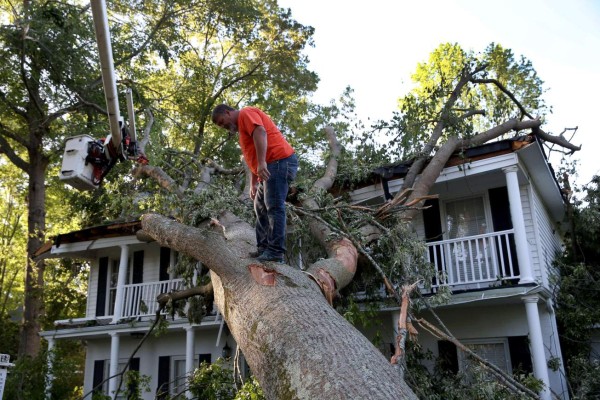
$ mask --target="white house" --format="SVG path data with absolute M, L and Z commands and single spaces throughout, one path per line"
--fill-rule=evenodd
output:
M 450 302 L 434 310 L 454 336 L 477 353 L 509 373 L 518 371 L 531 372 L 547 386 L 540 398 L 551 399 L 551 391 L 560 398 L 567 399 L 568 394 L 551 293 L 552 260 L 562 250 L 561 227 L 565 222 L 565 201 L 540 143 L 532 135 L 512 140 L 503 140 L 468 149 L 448 162 L 429 194 L 438 194 L 438 198 L 425 204 L 430 206 L 412 222 L 419 236 L 426 239 L 429 259 L 440 274 L 432 283 L 432 292 L 441 286 L 449 286 L 453 293 Z M 382 179 L 378 183 L 355 190 L 351 196 L 356 203 L 377 204 L 397 192 L 410 165 L 400 163 L 376 171 Z M 449 342 L 442 341 L 425 332 L 420 332 L 418 341 L 423 347 L 444 358 L 448 367 L 456 371 L 464 367 L 466 360 L 462 352 Z M 398 310 L 391 310 L 392 326 L 397 326 Z M 425 312 L 425 318 L 435 323 Z
M 510 373 L 518 369 L 531 372 L 547 386 L 540 396 L 549 400 L 551 391 L 565 400 L 568 396 L 550 288 L 551 262 L 562 246 L 560 233 L 565 213 L 565 204 L 557 182 L 538 141 L 529 136 L 514 140 L 504 140 L 469 149 L 448 163 L 431 191 L 440 197 L 414 221 L 414 227 L 427 242 L 429 259 L 441 274 L 432 284 L 433 291 L 442 286 L 449 286 L 453 293 L 450 303 L 435 310 L 455 337 L 488 360 Z M 156 309 L 155 297 L 159 293 L 183 287 L 183 281 L 169 274 L 169 267 L 174 261 L 174 253 L 153 243 L 136 239 L 139 222 L 130 222 L 86 229 L 61 235 L 54 240 L 51 253 L 55 257 L 84 258 L 91 260 L 86 316 L 73 320 L 56 322 L 56 330 L 41 333 L 51 347 L 60 339 L 81 339 L 87 343 L 84 389 L 86 393 L 105 379 L 117 373 L 151 323 Z M 236 347 L 234 339 L 221 329 L 222 322 L 218 315 L 208 315 L 200 324 L 190 324 L 184 317 L 171 321 L 164 335 L 149 338 L 138 352 L 130 368 L 150 377 L 151 392 L 145 394 L 145 399 L 153 399 L 160 387 L 172 394 L 177 393 L 187 371 L 193 370 L 201 360 L 214 361 L 225 350 Z M 351 195 L 356 203 L 377 204 L 401 187 L 408 166 L 402 163 L 378 170 L 380 181 L 353 191 Z M 447 360 L 448 367 L 459 371 L 467 362 L 455 346 L 421 331 L 419 338 L 421 345 Z M 396 308 L 381 311 L 381 317 L 392 344 L 399 313 Z M 106 393 L 113 393 L 118 382 L 111 378 L 101 389 Z
M 54 257 L 64 257 L 90 260 L 91 264 L 89 279 L 86 314 L 80 318 L 55 322 L 56 330 L 42 332 L 41 336 L 48 341 L 50 349 L 54 346 L 57 340 L 70 339 L 83 340 L 86 344 L 86 358 L 84 380 L 84 394 L 103 383 L 98 389 L 105 394 L 114 394 L 119 384 L 119 379 L 107 379 L 121 371 L 137 345 L 154 321 L 157 308 L 156 298 L 158 294 L 183 288 L 184 281 L 173 276 L 169 271 L 175 260 L 175 254 L 170 249 L 158 246 L 154 241 L 149 243 L 138 239 L 135 233 L 142 227 L 138 221 L 89 228 L 55 237 L 51 252 Z M 129 369 L 139 371 L 140 375 L 150 377 L 150 391 L 143 393 L 143 399 L 155 399 L 158 393 L 165 393 L 173 396 L 181 392 L 185 382 L 185 376 L 202 362 L 213 362 L 219 357 L 232 355 L 236 345 L 221 317 L 216 312 L 206 316 L 200 324 L 190 324 L 187 318 L 168 316 L 169 324 L 166 331 L 158 336 L 150 335 L 132 360 Z M 125 398 L 127 393 L 124 382 L 120 388 L 125 392 L 117 398 Z

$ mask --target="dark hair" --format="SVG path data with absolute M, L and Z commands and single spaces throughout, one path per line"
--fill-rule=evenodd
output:
M 223 114 L 227 111 L 235 111 L 235 109 L 225 104 L 218 104 L 213 110 L 212 115 L 212 119 L 213 123 L 216 123 L 216 117 Z

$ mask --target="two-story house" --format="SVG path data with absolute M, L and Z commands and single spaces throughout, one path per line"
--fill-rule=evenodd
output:
M 515 140 L 504 140 L 469 149 L 448 163 L 433 187 L 432 194 L 440 195 L 413 221 L 414 227 L 427 242 L 428 251 L 425 255 L 439 273 L 430 290 L 447 285 L 453 292 L 450 302 L 435 310 L 454 336 L 477 353 L 510 374 L 519 370 L 532 373 L 546 385 L 540 396 L 549 400 L 551 391 L 563 399 L 568 396 L 551 294 L 552 259 L 562 247 L 560 230 L 565 214 L 565 205 L 560 189 L 540 144 L 532 136 Z M 86 229 L 57 236 L 51 250 L 52 256 L 89 259 L 91 264 L 86 315 L 74 320 L 56 322 L 56 330 L 41 333 L 51 348 L 57 339 L 83 339 L 87 345 L 84 388 L 86 393 L 105 379 L 117 373 L 151 323 L 156 309 L 156 294 L 183 287 L 183 281 L 169 274 L 175 255 L 168 249 L 136 238 L 139 222 L 130 222 Z M 236 345 L 217 315 L 206 317 L 200 324 L 190 324 L 184 317 L 171 321 L 164 335 L 149 338 L 136 355 L 130 368 L 150 377 L 151 392 L 143 396 L 151 400 L 161 388 L 172 394 L 178 393 L 186 373 L 205 360 L 210 362 Z M 377 170 L 381 177 L 379 182 L 355 190 L 350 194 L 356 203 L 380 204 L 400 188 L 408 166 L 401 163 Z M 458 371 L 469 361 L 454 345 L 422 331 L 418 340 L 423 347 L 448 360 L 448 367 Z M 400 312 L 396 309 L 386 309 L 379 315 L 393 338 Z M 112 378 L 102 388 L 105 394 L 114 392 L 118 383 Z
M 547 386 L 540 397 L 549 400 L 552 392 L 560 398 L 568 398 L 568 394 L 551 293 L 552 262 L 556 254 L 562 250 L 561 230 L 565 223 L 565 202 L 551 167 L 538 140 L 531 135 L 515 139 L 499 141 L 468 149 L 450 159 L 430 192 L 439 197 L 426 203 L 427 208 L 413 220 L 414 229 L 427 243 L 427 259 L 434 264 L 438 273 L 431 286 L 431 292 L 442 286 L 449 286 L 453 293 L 448 304 L 436 308 L 435 312 L 454 336 L 478 354 L 507 372 L 531 372 Z M 352 199 L 359 204 L 379 204 L 399 190 L 411 164 L 399 163 L 376 171 L 381 177 L 380 182 L 352 191 Z M 418 340 L 421 345 L 446 361 L 446 366 L 455 371 L 464 368 L 469 361 L 452 343 L 435 337 L 427 332 L 421 332 Z M 399 311 L 391 311 L 393 326 L 397 326 Z M 426 311 L 422 316 L 435 324 L 435 320 Z
M 142 226 L 138 221 L 89 228 L 60 235 L 54 239 L 51 251 L 51 256 L 89 260 L 91 265 L 89 277 L 86 314 L 80 318 L 55 321 L 55 330 L 42 332 L 41 336 L 48 341 L 49 349 L 53 348 L 57 340 L 71 339 L 82 340 L 86 345 L 86 356 L 84 380 L 84 394 L 90 393 L 95 387 L 101 393 L 113 395 L 119 386 L 119 378 L 107 379 L 118 374 L 123 368 L 139 342 L 154 322 L 158 305 L 156 299 L 159 294 L 184 288 L 184 280 L 174 277 L 170 267 L 175 263 L 175 252 L 151 242 L 138 239 L 135 234 Z M 149 336 L 132 359 L 128 369 L 138 371 L 140 375 L 150 377 L 149 390 L 143 392 L 143 399 L 153 399 L 180 394 L 185 386 L 187 371 L 192 371 L 203 362 L 214 362 L 218 357 L 230 358 L 236 344 L 219 314 L 208 309 L 209 315 L 205 316 L 200 324 L 189 324 L 187 317 L 167 315 L 169 323 L 166 332 Z M 127 388 L 124 380 L 120 386 L 122 393 L 116 398 L 126 398 Z

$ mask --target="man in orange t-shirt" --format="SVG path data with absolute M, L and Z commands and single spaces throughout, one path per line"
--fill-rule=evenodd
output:
M 255 107 L 245 107 L 239 110 L 224 104 L 220 104 L 213 110 L 212 119 L 215 124 L 230 131 L 239 133 L 239 142 L 244 158 L 252 173 L 250 195 L 253 200 L 257 220 L 256 227 L 257 252 L 251 254 L 261 261 L 270 261 L 283 262 L 286 248 L 285 244 L 286 218 L 285 201 L 290 183 L 295 179 L 298 166 L 298 161 L 293 149 L 267 114 Z

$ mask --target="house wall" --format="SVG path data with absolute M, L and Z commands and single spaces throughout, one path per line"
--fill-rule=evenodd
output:
M 182 329 L 171 330 L 157 337 L 149 337 L 135 355 L 140 358 L 140 375 L 150 377 L 149 386 L 151 392 L 142 392 L 143 400 L 153 400 L 158 386 L 158 359 L 162 356 L 169 356 L 173 358 L 185 359 L 186 343 L 186 330 Z M 84 393 L 91 391 L 93 383 L 94 361 L 103 360 L 108 363 L 110 359 L 111 337 L 107 334 L 105 338 L 87 340 L 84 386 Z M 196 329 L 194 355 L 210 353 L 212 362 L 216 361 L 221 355 L 222 348 L 225 342 L 225 336 L 222 336 L 219 344 L 217 347 L 218 326 L 210 328 Z M 139 343 L 139 339 L 125 335 L 120 338 L 119 355 L 119 362 L 125 362 Z M 228 344 L 235 350 L 235 344 L 232 338 L 228 336 Z
M 91 318 L 96 317 L 96 308 L 98 293 L 99 267 L 99 258 L 108 256 L 110 260 L 119 260 L 121 252 L 119 247 L 113 245 L 109 248 L 101 249 L 101 243 L 97 245 L 100 247 L 97 253 L 97 257 L 91 263 L 88 285 L 88 298 L 86 310 L 86 317 Z M 129 259 L 130 265 L 134 252 L 142 250 L 144 253 L 143 278 L 143 282 L 155 282 L 159 281 L 159 277 L 160 271 L 159 267 L 160 259 L 160 247 L 155 243 L 145 244 L 147 243 L 138 243 L 140 244 L 129 245 Z
M 563 242 L 560 236 L 560 231 L 555 221 L 552 221 L 546 208 L 543 203 L 538 191 L 534 186 L 532 186 L 531 195 L 531 200 L 533 204 L 535 212 L 535 219 L 536 231 L 538 239 L 536 243 L 536 251 L 539 264 L 541 267 L 541 283 L 546 287 L 550 287 L 550 280 L 553 269 L 552 265 L 553 261 L 557 254 L 563 250 Z
M 459 306 L 439 308 L 434 311 L 454 336 L 461 341 L 502 339 L 514 336 L 529 336 L 529 330 L 524 303 L 517 299 L 513 299 L 510 303 L 496 305 L 484 304 L 477 302 L 470 306 Z M 540 300 L 538 307 L 545 351 L 547 361 L 560 356 L 560 349 L 553 310 L 548 303 Z M 561 398 L 568 398 L 567 386 L 565 381 L 563 367 L 555 371 L 548 369 L 551 388 Z M 417 340 L 424 350 L 430 350 L 435 357 L 439 356 L 438 347 L 438 339 L 416 325 L 419 334 Z M 434 325 L 439 326 L 427 311 L 418 317 L 425 318 Z M 432 371 L 434 366 L 434 361 L 428 359 L 422 363 Z M 394 317 L 398 318 L 398 311 Z

